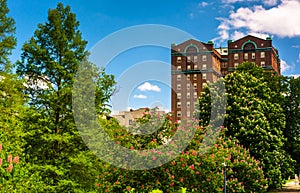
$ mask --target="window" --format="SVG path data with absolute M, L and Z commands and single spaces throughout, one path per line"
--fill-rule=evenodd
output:
M 202 79 L 207 79 L 207 77 L 206 73 L 202 73 Z
M 181 93 L 177 93 L 177 99 L 181 99 Z
M 202 66 L 202 70 L 206 70 L 207 68 L 206 64 L 203 64 Z
M 234 60 L 237 60 L 238 58 L 238 53 L 235 53 L 234 56 Z
M 260 56 L 261 58 L 265 58 L 265 52 L 260 52 Z
M 198 62 L 198 56 L 194 56 L 194 61 L 195 63 Z
M 197 92 L 194 92 L 194 98 L 197 98 Z
M 177 70 L 181 70 L 181 66 L 177 66 Z
M 252 59 L 255 59 L 255 53 L 252 53 Z
M 190 70 L 191 69 L 191 65 L 187 65 L 187 69 Z
M 194 65 L 194 69 L 198 69 L 198 65 Z
M 207 61 L 207 56 L 206 55 L 202 55 L 202 61 Z
M 234 63 L 234 68 L 238 68 L 236 67 L 240 64 L 238 63 Z
M 187 62 L 191 62 L 191 56 L 187 56 Z
M 244 53 L 244 59 L 247 60 L 248 60 L 248 53 Z
M 181 81 L 181 75 L 177 75 L 177 81 Z
M 265 61 L 261 61 L 261 66 L 265 66 Z
M 225 68 L 227 67 L 227 62 L 222 62 L 222 67 Z
M 187 96 L 188 100 L 190 97 L 190 93 L 188 91 Z
M 202 82 L 202 88 L 205 88 L 207 85 L 208 84 L 204 82 L 203 84 Z
M 186 105 L 188 109 L 189 107 L 190 109 L 190 101 L 188 101 Z
M 187 74 L 186 78 L 187 76 L 187 80 L 190 80 L 190 74 Z
M 190 111 L 187 111 L 187 117 L 190 117 Z
M 195 90 L 196 88 L 197 90 L 197 83 L 195 83 L 193 85 Z
M 132 125 L 133 121 L 132 119 L 129 119 L 129 125 Z
M 181 111 L 177 111 L 177 117 L 181 117 Z
M 177 102 L 177 108 L 181 108 L 181 102 Z
M 181 84 L 178 84 L 177 86 L 177 90 L 181 90 Z
M 181 57 L 177 57 L 177 63 L 181 63 L 182 60 Z
M 186 83 L 188 84 L 186 86 L 188 91 L 190 88 L 190 83 Z
M 193 80 L 197 80 L 197 74 L 194 74 L 193 76 Z

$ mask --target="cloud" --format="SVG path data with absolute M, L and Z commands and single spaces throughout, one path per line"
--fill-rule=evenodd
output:
M 295 66 L 289 65 L 283 60 L 281 60 L 281 72 L 284 73 L 284 72 L 292 70 L 294 67 Z
M 230 38 L 230 39 L 235 40 L 239 39 L 245 36 L 246 34 L 240 31 L 234 31 Z
M 300 0 L 282 0 L 280 4 L 275 7 L 269 9 L 265 9 L 262 5 L 257 5 L 251 8 L 247 7 L 241 7 L 235 11 L 231 11 L 228 18 L 216 18 L 221 21 L 220 25 L 218 27 L 220 37 L 217 39 L 227 40 L 223 38 L 232 31 L 245 31 L 248 33 L 266 34 L 270 34 L 275 35 L 281 37 L 300 37 L 300 11 Z M 275 4 L 275 1 L 268 0 L 264 2 L 270 4 Z M 222 0 L 228 2 L 238 2 L 241 0 Z
M 231 4 L 239 2 L 248 2 L 257 1 L 255 0 L 222 0 L 222 3 L 227 4 Z
M 195 15 L 194 13 L 190 13 L 189 16 L 190 19 L 192 19 L 196 16 Z
M 300 45 L 293 45 L 292 48 L 294 48 L 299 49 L 300 47 Z
M 160 92 L 161 89 L 156 85 L 153 85 L 148 82 L 145 82 L 145 83 L 139 86 L 138 89 L 141 91 L 153 91 Z
M 262 5 L 271 6 L 277 5 L 278 0 L 262 0 L 264 1 L 256 0 L 222 0 L 222 3 L 225 4 L 232 4 L 242 2 L 240 3 L 249 2 L 258 2 L 264 4 Z
M 300 74 L 292 74 L 288 75 L 291 76 L 295 78 L 296 78 L 300 77 Z
M 277 0 L 264 0 L 262 3 L 267 6 L 273 6 L 277 5 Z
M 146 99 L 148 97 L 145 95 L 140 94 L 138 95 L 134 95 L 134 98 L 141 99 Z
M 205 7 L 209 5 L 209 3 L 204 1 L 200 3 L 197 5 L 200 7 Z
M 298 55 L 298 59 L 296 61 L 298 62 L 296 63 L 300 63 L 300 52 Z

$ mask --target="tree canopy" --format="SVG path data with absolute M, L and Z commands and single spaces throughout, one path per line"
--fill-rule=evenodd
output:
M 227 105 L 224 125 L 226 129 L 225 133 L 228 138 L 233 138 L 238 140 L 240 144 L 249 149 L 251 155 L 261 161 L 261 165 L 268 180 L 269 187 L 279 186 L 287 176 L 292 175 L 292 161 L 290 157 L 285 151 L 284 147 L 286 140 L 283 134 L 285 126 L 285 117 L 284 112 L 279 103 L 277 98 L 280 93 L 278 93 L 273 83 L 276 82 L 277 78 L 273 79 L 269 72 L 265 72 L 262 68 L 250 63 L 244 63 L 239 65 L 235 72 L 226 76 L 224 80 L 226 87 Z M 210 91 L 207 87 L 199 98 L 199 118 L 201 126 L 207 126 L 210 118 Z M 271 82 L 273 86 L 270 88 Z

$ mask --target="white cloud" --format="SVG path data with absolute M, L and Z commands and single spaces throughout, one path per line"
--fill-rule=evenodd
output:
M 138 89 L 141 91 L 153 91 L 160 92 L 161 89 L 156 85 L 153 85 L 148 82 L 145 82 L 145 83 L 139 86 Z
M 205 7 L 209 5 L 209 3 L 204 1 L 198 4 L 200 8 L 201 7 Z
M 258 5 L 251 8 L 245 7 L 240 8 L 235 11 L 231 11 L 228 18 L 216 18 L 221 21 L 221 23 L 218 28 L 220 37 L 217 39 L 226 40 L 224 34 L 228 34 L 232 30 L 241 30 L 246 31 L 249 33 L 266 34 L 270 34 L 275 35 L 281 37 L 296 37 L 300 36 L 300 0 L 282 0 L 280 4 L 275 7 L 269 9 L 265 9 L 262 5 Z M 226 2 L 231 2 L 233 3 L 241 0 L 226 0 Z M 271 4 L 276 2 L 269 0 L 264 2 Z
M 292 48 L 294 48 L 299 49 L 300 47 L 300 45 L 293 45 Z
M 26 83 L 24 83 L 24 86 L 27 87 L 37 90 L 40 89 L 44 90 L 50 88 L 49 86 L 51 85 L 50 81 L 48 77 L 43 75 L 44 76 L 39 76 L 38 79 L 32 79 L 28 76 L 27 75 L 23 78 L 26 80 Z M 53 88 L 53 85 L 52 86 Z
M 298 55 L 298 59 L 296 61 L 298 62 L 296 63 L 300 63 L 300 52 Z
M 289 65 L 283 60 L 281 60 L 281 72 L 284 73 L 284 72 L 292 70 L 294 67 L 295 66 Z
M 272 6 L 277 5 L 277 0 L 263 0 L 263 4 L 267 6 Z
M 261 0 L 263 1 L 257 0 L 222 0 L 222 3 L 227 4 L 232 4 L 240 2 L 263 2 L 261 3 L 267 6 L 273 6 L 277 4 L 278 0 Z
M 141 99 L 146 99 L 148 97 L 145 95 L 140 94 L 138 95 L 134 95 L 134 98 Z
M 300 77 L 300 74 L 292 74 L 288 75 L 291 76 L 295 78 L 296 78 Z
M 194 13 L 190 13 L 189 16 L 190 19 L 193 19 L 195 17 Z
M 222 0 L 222 3 L 229 4 L 231 4 L 239 2 L 248 2 L 257 1 L 255 0 Z
M 239 39 L 245 36 L 246 34 L 240 31 L 234 31 L 230 38 L 230 39 L 235 40 Z

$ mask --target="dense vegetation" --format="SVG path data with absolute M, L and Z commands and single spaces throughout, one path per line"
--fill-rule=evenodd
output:
M 183 121 L 180 125 L 172 120 L 172 114 L 161 115 L 149 110 L 135 125 L 141 132 L 149 127 L 158 129 L 154 133 L 146 135 L 137 135 L 129 132 L 114 119 L 106 120 L 103 115 L 110 111 L 105 107 L 114 90 L 114 77 L 105 73 L 104 69 L 99 69 L 88 61 L 87 41 L 83 40 L 75 14 L 71 12 L 71 7 L 58 4 L 56 8 L 48 10 L 48 20 L 43 24 L 39 24 L 34 34 L 22 47 L 21 60 L 12 65 L 8 58 L 16 44 L 14 19 L 7 16 L 9 11 L 5 0 L 0 0 L 0 148 L 0 192 L 159 192 L 157 188 L 166 192 L 182 191 L 195 192 L 222 192 L 224 171 L 226 170 L 228 192 L 265 192 L 267 188 L 280 186 L 287 178 L 300 171 L 300 132 L 299 128 L 300 78 L 296 79 L 273 75 L 250 63 L 241 64 L 234 73 L 225 77 L 227 103 L 225 121 L 219 136 L 214 141 L 210 141 L 211 147 L 202 152 L 203 142 L 208 134 L 213 133 L 215 128 L 209 124 L 211 105 L 211 95 L 219 95 L 206 87 L 199 100 L 198 121 Z M 74 120 L 73 87 L 76 82 L 76 72 L 88 70 L 93 72 L 88 80 L 78 80 L 85 86 L 95 85 L 94 99 L 96 108 L 97 122 L 116 143 L 137 153 L 141 150 L 150 150 L 169 143 L 175 147 L 171 139 L 177 132 L 182 136 L 191 137 L 191 142 L 179 155 L 170 161 L 152 169 L 132 170 L 117 167 L 101 160 L 87 147 L 78 131 Z M 152 151 L 151 157 L 154 162 L 161 152 Z M 95 146 L 107 146 L 107 144 L 94 143 Z M 96 133 L 91 140 L 102 135 Z

